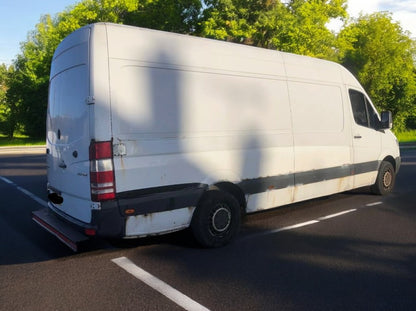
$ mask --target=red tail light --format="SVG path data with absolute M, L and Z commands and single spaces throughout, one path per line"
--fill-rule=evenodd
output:
M 115 189 L 114 170 L 112 154 L 112 141 L 98 142 L 93 141 L 90 145 L 89 153 L 90 159 L 90 177 L 91 197 L 92 201 L 100 201 L 115 199 Z

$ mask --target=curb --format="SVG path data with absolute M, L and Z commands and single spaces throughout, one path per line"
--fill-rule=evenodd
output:
M 416 147 L 416 143 L 401 143 L 403 144 L 399 144 L 400 149 L 415 149 Z
M 39 146 L 6 146 L 0 147 L 0 154 L 45 154 L 46 152 L 46 145 L 41 145 Z

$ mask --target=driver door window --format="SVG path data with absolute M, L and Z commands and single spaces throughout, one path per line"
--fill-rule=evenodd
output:
M 351 104 L 355 122 L 359 125 L 374 129 L 377 129 L 378 124 L 379 120 L 377 113 L 372 106 L 364 94 L 358 91 L 350 89 L 349 92 Z

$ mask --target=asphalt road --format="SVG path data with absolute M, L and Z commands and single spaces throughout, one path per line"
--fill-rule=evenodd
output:
M 199 248 L 187 231 L 159 237 L 120 242 L 97 240 L 86 243 L 83 252 L 76 254 L 30 220 L 31 211 L 41 208 L 46 198 L 45 186 L 46 178 L 44 150 L 0 149 L 0 310 L 181 310 L 194 308 L 216 310 L 416 310 L 416 150 L 402 150 L 403 161 L 394 193 L 385 197 L 371 195 L 364 189 L 323 198 L 248 216 L 236 241 L 225 248 L 208 250 Z

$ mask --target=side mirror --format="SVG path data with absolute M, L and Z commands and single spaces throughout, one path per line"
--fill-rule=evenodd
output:
M 383 111 L 381 114 L 380 129 L 391 129 L 393 124 L 392 119 L 392 115 L 391 111 Z

